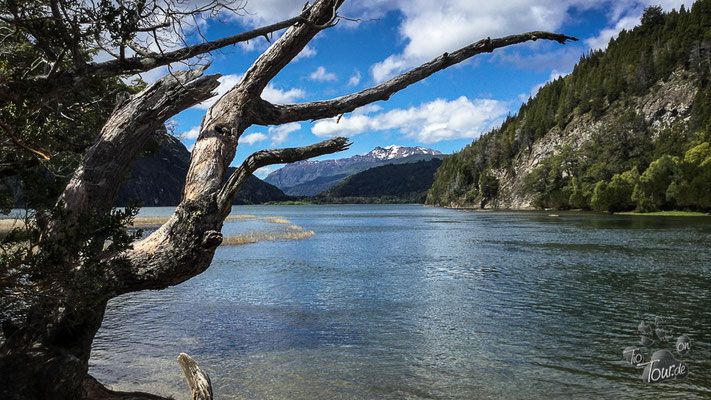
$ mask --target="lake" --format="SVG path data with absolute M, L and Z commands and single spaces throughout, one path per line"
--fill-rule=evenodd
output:
M 481 212 L 424 207 L 417 205 L 327 205 L 319 206 L 235 206 L 232 212 L 261 218 L 229 221 L 222 230 L 226 236 L 253 230 L 284 229 L 262 217 L 280 216 L 316 235 L 302 240 L 279 240 L 219 248 L 208 271 L 174 288 L 124 295 L 109 302 L 104 323 L 95 340 L 89 372 L 100 381 L 121 390 L 142 390 L 187 400 L 189 393 L 175 359 L 181 351 L 190 354 L 210 375 L 217 399 L 349 399 L 404 398 L 412 399 L 661 398 L 695 399 L 711 397 L 711 218 L 616 216 L 569 212 Z M 621 359 L 624 347 L 639 344 L 639 321 L 653 322 L 656 315 L 665 317 L 672 343 L 654 343 L 652 349 L 668 349 L 689 366 L 690 375 L 682 380 L 652 385 L 642 382 L 642 371 Z M 677 335 L 690 335 L 692 351 L 682 357 L 673 350 Z M 145 208 L 141 215 L 170 215 L 171 208 Z

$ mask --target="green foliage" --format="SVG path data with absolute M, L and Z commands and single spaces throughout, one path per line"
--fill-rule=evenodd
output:
M 690 9 L 665 13 L 657 6 L 645 8 L 641 26 L 629 31 L 623 30 L 616 39 L 611 40 L 606 51 L 592 51 L 581 57 L 572 74 L 548 83 L 531 99 L 521 106 L 517 115 L 507 117 L 501 127 L 483 135 L 458 153 L 446 158 L 437 173 L 428 198 L 429 203 L 441 205 L 477 205 L 482 198 L 480 178 L 491 174 L 491 169 L 497 169 L 514 178 L 514 160 L 531 152 L 533 143 L 545 135 L 555 136 L 576 116 L 586 114 L 585 118 L 597 119 L 608 112 L 621 113 L 615 121 L 606 124 L 588 141 L 574 152 L 569 148 L 560 148 L 523 179 L 523 191 L 534 196 L 534 206 L 542 208 L 576 208 L 612 211 L 637 209 L 652 210 L 678 207 L 703 210 L 709 209 L 707 200 L 708 179 L 704 179 L 707 170 L 698 163 L 686 161 L 685 155 L 692 147 L 711 141 L 711 62 L 707 49 L 711 47 L 711 0 L 699 0 Z M 693 102 L 689 124 L 681 123 L 666 127 L 659 132 L 650 131 L 648 124 L 634 109 L 632 99 L 650 92 L 658 82 L 669 79 L 673 73 L 696 83 L 698 90 Z M 630 174 L 635 170 L 641 172 L 639 185 L 635 182 L 630 193 Z M 666 156 L 684 159 L 676 168 L 671 168 L 670 161 Z
M 62 7 L 87 7 L 87 13 L 105 13 L 103 21 L 95 20 L 96 15 L 82 14 L 82 20 L 73 20 L 82 31 L 75 31 L 60 18 L 47 18 L 51 2 L 44 0 L 0 2 L 0 11 L 5 18 L 0 23 L 0 165 L 0 212 L 7 215 L 12 207 L 24 206 L 26 218 L 23 225 L 0 237 L 0 319 L 6 312 L 19 313 L 38 299 L 76 295 L 81 289 L 87 299 L 105 283 L 107 266 L 122 260 L 99 258 L 103 251 L 116 252 L 127 248 L 140 232 L 125 229 L 137 211 L 136 207 L 80 217 L 64 215 L 57 199 L 87 148 L 95 141 L 116 104 L 117 95 L 137 92 L 145 86 L 142 82 L 124 83 L 119 77 L 103 78 L 86 75 L 69 82 L 61 81 L 57 72 L 81 68 L 98 51 L 94 33 L 107 34 L 117 40 L 126 39 L 125 33 L 136 27 L 127 18 L 142 1 L 129 6 L 109 1 L 101 1 L 101 10 L 90 9 L 86 2 L 59 2 Z M 48 235 L 49 220 L 55 226 L 70 223 L 55 235 Z M 58 237 L 62 240 L 48 240 L 49 236 Z M 81 270 L 72 268 L 82 264 Z
M 59 299 L 81 293 L 88 302 L 72 304 L 76 309 L 93 306 L 88 301 L 102 301 L 104 297 L 93 294 L 105 293 L 106 274 L 110 267 L 125 262 L 121 257 L 107 258 L 102 257 L 103 250 L 116 254 L 130 247 L 132 242 L 142 235 L 142 230 L 127 230 L 123 227 L 130 225 L 138 212 L 138 207 L 130 206 L 123 210 L 114 210 L 108 214 L 84 216 L 77 221 L 71 221 L 71 216 L 66 214 L 60 203 L 47 213 L 29 212 L 24 220 L 15 228 L 0 238 L 0 251 L 3 255 L 0 259 L 0 315 L 16 319 L 22 315 L 30 304 L 44 298 L 55 298 Z M 64 229 L 60 240 L 48 240 L 41 235 L 49 219 L 62 225 L 71 224 L 72 229 Z M 80 261 L 85 268 L 69 271 L 64 267 L 68 264 L 78 265 Z
M 707 141 L 686 152 L 685 156 L 681 164 L 682 178 L 671 182 L 666 192 L 666 200 L 678 207 L 688 209 L 707 210 L 711 209 L 711 147 Z
M 325 191 L 312 199 L 313 202 L 322 203 L 424 203 L 428 188 L 430 188 L 434 179 L 435 172 L 442 163 L 440 159 L 434 158 L 428 161 L 421 161 L 413 163 L 397 164 L 389 164 L 368 169 L 347 178 L 335 186 Z
M 632 195 L 635 187 L 638 183 L 640 178 L 639 173 L 636 168 L 621 174 L 615 174 L 609 184 L 604 181 L 600 181 L 595 185 L 592 197 L 590 203 L 593 209 L 597 211 L 602 211 L 615 212 L 633 209 L 635 205 L 632 200 Z
M 638 206 L 641 211 L 654 211 L 667 208 L 668 204 L 666 194 L 669 185 L 680 177 L 679 158 L 669 155 L 665 155 L 651 163 L 649 167 L 640 177 L 639 182 L 636 186 L 632 195 L 632 199 L 637 202 Z

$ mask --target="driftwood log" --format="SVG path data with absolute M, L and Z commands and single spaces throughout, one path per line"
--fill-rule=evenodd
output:
M 86 291 L 59 287 L 59 296 L 44 299 L 32 308 L 26 324 L 12 331 L 0 348 L 0 399 L 156 399 L 161 397 L 144 393 L 115 392 L 105 388 L 87 373 L 92 341 L 101 324 L 108 300 L 121 294 L 148 289 L 163 289 L 183 282 L 205 271 L 222 239 L 221 229 L 236 193 L 255 170 L 266 165 L 293 162 L 345 150 L 349 145 L 347 138 L 335 138 L 305 147 L 260 151 L 247 158 L 227 180 L 225 174 L 234 157 L 239 138 L 248 127 L 334 117 L 379 100 L 386 100 L 394 93 L 439 71 L 476 55 L 514 44 L 541 39 L 563 43 L 574 38 L 555 33 L 533 32 L 496 39 L 485 39 L 438 58 L 371 88 L 335 99 L 298 104 L 274 105 L 261 98 L 262 92 L 276 75 L 300 53 L 317 33 L 335 24 L 342 0 L 317 0 L 298 16 L 263 29 L 162 55 L 84 66 L 98 76 L 109 76 L 146 70 L 287 27 L 286 32 L 253 63 L 240 82 L 224 95 L 206 112 L 192 154 L 181 202 L 167 222 L 146 238 L 135 243 L 132 249 L 118 253 L 108 251 L 101 256 L 100 261 L 121 260 L 116 263 L 91 264 L 79 257 L 60 261 L 67 280 L 78 282 L 91 280 L 100 271 L 102 286 L 88 297 Z M 124 178 L 152 134 L 172 116 L 213 96 L 219 75 L 204 75 L 205 67 L 168 75 L 118 105 L 102 129 L 97 141 L 89 148 L 58 202 L 70 218 L 49 222 L 41 240 L 60 243 L 82 216 L 106 213 L 110 210 Z M 194 399 L 212 398 L 209 377 L 186 354 L 178 358 Z M 76 71 L 68 71 L 66 80 L 77 81 Z
M 201 369 L 195 361 L 191 357 L 184 353 L 181 353 L 178 358 L 178 363 L 182 370 L 188 385 L 191 392 L 191 400 L 212 400 L 213 398 L 212 388 L 210 379 L 207 373 Z

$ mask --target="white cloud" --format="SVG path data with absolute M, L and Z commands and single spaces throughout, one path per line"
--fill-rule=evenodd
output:
M 277 89 L 273 84 L 269 84 L 264 90 L 261 97 L 270 102 L 278 104 L 292 103 L 296 100 L 305 96 L 304 90 L 296 88 L 293 88 L 286 90 Z
M 210 108 L 214 104 L 226 93 L 233 87 L 241 81 L 243 75 L 239 74 L 229 74 L 221 77 L 217 80 L 221 83 L 216 89 L 217 95 L 193 107 L 204 110 Z
M 348 82 L 348 86 L 354 86 L 359 84 L 361 80 L 361 74 L 359 70 L 356 70 L 354 74 L 350 77 Z
M 447 51 L 452 51 L 487 37 L 496 37 L 533 30 L 554 30 L 560 27 L 567 17 L 567 11 L 571 3 L 577 3 L 581 6 L 595 2 L 582 0 L 534 0 L 511 0 L 504 2 L 482 2 L 466 0 L 443 0 L 435 2 L 425 0 L 399 1 L 400 9 L 404 15 L 403 21 L 399 28 L 402 39 L 407 43 L 402 53 L 391 55 L 383 61 L 374 65 L 371 70 L 374 79 L 379 82 L 385 80 L 406 69 L 418 65 Z
M 283 165 L 269 165 L 271 166 L 267 166 L 257 169 L 253 174 L 261 179 L 263 179 L 270 173 L 275 170 L 279 168 Z
M 338 124 L 336 118 L 318 122 L 312 127 L 312 133 L 320 137 L 353 136 L 364 132 L 394 130 L 405 136 L 423 143 L 435 143 L 440 141 L 464 138 L 475 138 L 499 125 L 508 112 L 508 103 L 490 99 L 478 99 L 470 100 L 463 96 L 451 101 L 439 99 L 407 109 L 395 109 L 381 114 L 369 115 L 380 109 L 367 109 L 342 118 Z
M 269 139 L 268 138 L 265 134 L 257 132 L 258 133 L 253 133 L 241 136 L 239 139 L 239 144 L 252 145 L 255 143 L 262 141 Z
M 289 133 L 302 129 L 300 123 L 294 122 L 283 125 L 269 127 L 268 131 L 271 139 L 271 144 L 276 145 L 280 144 L 288 140 Z
M 294 61 L 298 61 L 304 58 L 309 58 L 314 57 L 317 53 L 316 49 L 310 45 L 306 45 L 302 50 L 293 60 Z
M 603 29 L 598 35 L 598 36 L 585 39 L 585 44 L 590 48 L 596 50 L 601 49 L 605 49 L 611 39 L 616 37 L 623 29 L 630 30 L 639 23 L 640 19 L 637 17 L 625 17 L 616 22 L 615 27 Z
M 316 70 L 309 75 L 309 79 L 316 81 L 333 81 L 337 80 L 337 76 L 333 73 L 327 72 L 324 66 L 319 66 Z
M 286 89 L 287 90 L 279 89 L 271 82 L 263 91 L 262 96 L 265 100 L 275 103 L 281 104 L 286 103 L 291 103 L 300 98 L 305 96 L 304 90 L 296 88 Z M 226 93 L 241 81 L 243 75 L 239 74 L 231 74 L 220 77 L 218 80 L 220 84 L 216 90 L 217 95 L 195 106 L 195 108 L 202 109 L 207 109 L 210 107 Z
M 609 21 L 608 27 L 595 38 L 589 39 L 588 45 L 599 47 L 601 42 L 605 43 L 622 28 L 628 28 L 638 23 L 644 7 L 658 4 L 667 10 L 678 8 L 682 4 L 691 5 L 692 0 L 549 0 L 511 0 L 503 2 L 489 2 L 465 0 L 370 0 L 363 3 L 362 7 L 383 7 L 387 9 L 397 8 L 404 14 L 399 29 L 400 38 L 406 43 L 402 52 L 390 56 L 371 67 L 371 74 L 376 82 L 381 82 L 397 74 L 447 52 L 452 51 L 487 37 L 497 37 L 534 30 L 565 31 L 564 26 L 573 18 L 568 14 L 573 8 L 580 10 L 595 8 L 606 11 Z
M 192 140 L 197 139 L 198 135 L 199 135 L 201 126 L 197 125 L 199 126 L 194 126 L 189 130 L 186 132 L 181 133 L 177 135 L 180 139 L 185 140 Z
M 273 23 L 300 15 L 305 0 L 259 0 L 257 1 L 248 1 L 245 5 L 246 14 L 235 16 L 235 19 L 241 23 L 245 23 L 251 26 L 255 27 Z

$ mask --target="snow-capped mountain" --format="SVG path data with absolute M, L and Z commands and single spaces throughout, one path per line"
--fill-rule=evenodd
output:
M 418 154 L 431 155 L 441 155 L 442 153 L 438 151 L 421 147 L 409 147 L 395 145 L 391 145 L 384 147 L 377 147 L 365 155 L 378 160 L 389 160 L 408 157 L 409 156 Z
M 405 163 L 444 157 L 442 153 L 438 151 L 421 147 L 410 147 L 394 145 L 383 147 L 377 147 L 365 155 L 356 155 L 352 157 L 332 160 L 318 161 L 302 161 L 290 164 L 270 173 L 264 180 L 278 187 L 288 194 L 296 196 L 313 196 L 333 186 L 342 180 L 349 176 L 373 167 L 390 163 Z

